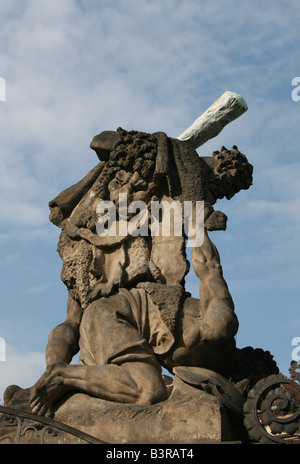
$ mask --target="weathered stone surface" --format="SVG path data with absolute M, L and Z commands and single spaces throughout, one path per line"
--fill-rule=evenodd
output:
M 81 430 L 109 443 L 120 444 L 129 444 L 136 443 L 140 444 L 203 443 L 213 443 L 231 441 L 243 441 L 247 438 L 242 422 L 220 403 L 216 397 L 185 383 L 179 378 L 175 377 L 174 389 L 169 399 L 154 405 L 124 405 L 93 398 L 79 393 L 71 396 L 55 413 L 55 418 L 64 423 Z

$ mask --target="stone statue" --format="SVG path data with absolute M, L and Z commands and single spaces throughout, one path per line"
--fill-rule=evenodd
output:
M 208 235 L 212 231 L 226 229 L 227 216 L 213 209 L 216 201 L 224 197 L 230 199 L 242 189 L 248 189 L 252 184 L 252 166 L 235 145 L 229 150 L 224 147 L 207 157 L 199 157 L 196 148 L 215 135 L 230 121 L 246 111 L 246 105 L 240 96 L 228 92 L 177 140 L 161 132 L 152 134 L 121 129 L 103 132 L 94 137 L 90 147 L 96 152 L 100 162 L 82 181 L 64 191 L 50 202 L 50 220 L 62 229 L 58 246 L 63 265 L 61 277 L 69 292 L 66 320 L 51 331 L 46 350 L 46 371 L 29 391 L 27 398 L 31 411 L 39 415 L 67 413 L 72 396 L 80 394 L 87 398 L 94 398 L 104 407 L 119 405 L 125 416 L 124 405 L 148 408 L 148 415 L 157 406 L 171 401 L 161 374 L 163 367 L 186 383 L 218 396 L 217 391 L 223 390 L 221 401 L 231 409 L 237 409 L 243 391 L 264 375 L 278 372 L 270 354 L 248 348 L 240 351 L 235 344 L 238 322 L 233 302 L 223 275 L 219 253 Z M 192 267 L 199 280 L 200 299 L 194 298 L 185 291 L 185 277 L 189 271 L 186 249 L 189 230 L 197 231 L 202 226 L 201 240 L 191 245 Z M 154 221 L 149 209 L 168 205 L 173 212 L 168 217 L 170 227 L 167 234 L 162 233 L 163 217 L 158 215 Z M 185 205 L 191 205 L 193 229 L 187 229 L 184 215 L 175 215 L 176 210 L 182 212 Z M 6 404 L 13 405 L 21 394 L 17 388 L 9 387 L 5 395 Z M 203 206 L 201 213 L 202 223 L 197 222 L 197 204 Z M 80 350 L 79 364 L 71 364 L 72 357 Z

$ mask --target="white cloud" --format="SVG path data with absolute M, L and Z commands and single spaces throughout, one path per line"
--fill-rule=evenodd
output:
M 44 282 L 37 285 L 27 288 L 26 287 L 25 293 L 34 294 L 43 293 L 54 285 L 54 283 L 52 282 Z
M 10 266 L 10 265 L 14 265 L 20 258 L 20 253 L 18 252 L 13 252 L 15 253 L 11 253 L 5 256 L 3 260 L 4 264 Z
M 44 353 L 33 351 L 28 351 L 23 347 L 18 347 L 10 344 L 6 344 L 6 361 L 0 361 L 0 401 L 3 400 L 4 390 L 10 385 L 17 385 L 22 388 L 26 388 L 30 387 L 35 383 L 45 370 L 45 357 Z

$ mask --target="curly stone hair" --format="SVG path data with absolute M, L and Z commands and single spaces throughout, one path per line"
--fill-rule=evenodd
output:
M 127 131 L 118 127 L 117 132 L 119 136 L 117 141 L 114 145 L 108 160 L 101 173 L 98 180 L 97 193 L 103 200 L 109 199 L 109 193 L 108 186 L 110 182 L 115 176 L 118 171 L 123 170 L 130 172 L 138 171 L 145 181 L 151 181 L 155 170 L 155 161 L 157 153 L 157 140 L 154 135 L 137 131 Z
M 215 160 L 214 167 L 208 180 L 210 189 L 216 198 L 221 199 L 225 197 L 229 200 L 231 198 L 242 189 L 246 190 L 252 185 L 253 177 L 252 178 L 253 170 L 253 166 L 248 161 L 245 155 L 241 153 L 235 145 L 229 150 L 223 146 L 220 151 L 213 152 L 213 156 Z

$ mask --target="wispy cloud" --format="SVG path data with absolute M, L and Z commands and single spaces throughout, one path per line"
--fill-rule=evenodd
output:
M 26 288 L 25 293 L 32 294 L 36 294 L 43 293 L 51 288 L 54 284 L 53 282 L 44 282 L 37 285 L 30 287 Z
M 35 383 L 45 370 L 45 358 L 44 353 L 22 349 L 14 345 L 6 344 L 6 361 L 0 361 L 0 401 L 3 400 L 4 390 L 10 385 L 17 385 L 22 388 L 26 388 L 30 387 Z

